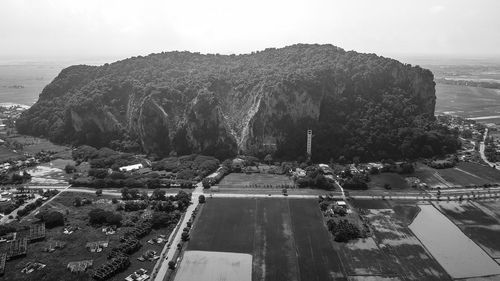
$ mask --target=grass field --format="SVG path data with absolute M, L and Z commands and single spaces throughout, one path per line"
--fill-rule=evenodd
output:
M 236 187 L 240 188 L 253 187 L 269 187 L 267 186 L 278 187 L 284 185 L 294 186 L 294 182 L 286 175 L 282 175 L 259 173 L 248 174 L 242 173 L 231 173 L 223 178 L 221 182 L 218 185 L 219 187 L 228 188 Z
M 51 151 L 56 153 L 56 157 L 64 158 L 67 159 L 71 159 L 71 148 L 55 144 L 45 139 L 29 136 L 19 135 L 15 135 L 8 138 L 12 141 L 20 142 L 23 146 L 22 152 L 31 154 L 35 154 L 42 151 Z
M 435 169 L 423 164 L 417 165 L 414 175 L 427 184 L 430 188 L 445 187 L 456 187 L 472 185 L 481 185 L 495 183 L 500 183 L 500 171 L 476 163 L 466 162 L 460 162 L 456 167 L 444 169 Z
M 3 145 L 0 145 L 0 160 L 2 160 L 2 162 L 12 159 L 16 159 L 21 156 L 20 154 L 16 153 L 15 153 L 10 149 L 9 149 Z
M 497 115 L 500 110 L 500 101 L 499 96 L 500 90 L 472 87 L 454 85 L 438 84 L 436 86 L 436 114 L 451 113 L 463 117 L 469 117 L 492 116 Z
M 395 190 L 406 189 L 410 188 L 410 187 L 404 178 L 404 177 L 396 173 L 381 173 L 379 174 L 370 176 L 370 181 L 368 184 L 369 189 L 385 189 L 384 186 L 385 184 L 389 184 L 391 188 L 391 189 Z
M 107 236 L 98 228 L 87 225 L 89 211 L 94 208 L 101 208 L 107 210 L 114 210 L 116 206 L 112 204 L 107 196 L 96 197 L 95 195 L 85 193 L 81 194 L 65 192 L 51 202 L 47 208 L 62 212 L 72 225 L 77 225 L 82 228 L 70 235 L 63 234 L 63 226 L 47 230 L 47 237 L 44 241 L 28 244 L 28 253 L 26 257 L 7 262 L 4 276 L 5 280 L 66 281 L 90 280 L 89 274 L 72 274 L 66 267 L 68 262 L 85 260 L 90 259 L 94 260 L 93 268 L 97 268 L 107 261 L 107 256 L 111 248 L 119 244 L 119 237 L 130 228 L 121 226 L 116 234 Z M 122 280 L 128 275 L 141 267 L 151 271 L 154 266 L 154 262 L 141 262 L 136 259 L 144 252 L 148 250 L 154 250 L 160 253 L 164 244 L 156 244 L 152 245 L 145 242 L 161 234 L 169 235 L 170 229 L 153 230 L 153 231 L 141 240 L 142 247 L 137 252 L 130 256 L 131 266 L 125 271 L 108 280 L 114 281 Z M 40 271 L 36 271 L 28 275 L 21 273 L 21 269 L 28 261 L 37 261 L 45 263 L 46 267 Z M 109 246 L 99 253 L 91 253 L 85 247 L 86 242 L 109 240 Z M 61 241 L 67 244 L 64 249 L 49 253 L 41 251 L 54 241 Z M 72 205 L 75 195 L 96 201 L 91 205 L 82 206 L 77 208 Z M 139 215 L 140 212 L 120 212 L 124 218 Z
M 226 199 L 215 198 L 208 199 L 193 230 L 192 238 L 188 246 L 188 250 L 246 253 L 253 255 L 252 280 L 298 280 L 298 276 L 303 280 L 334 280 L 334 276 L 343 278 L 339 257 L 331 246 L 329 235 L 323 223 L 316 200 L 260 199 Z

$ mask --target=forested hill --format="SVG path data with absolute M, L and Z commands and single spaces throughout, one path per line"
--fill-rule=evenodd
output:
M 435 93 L 433 75 L 430 71 L 372 54 L 362 54 L 352 51 L 347 52 L 332 45 L 301 45 L 272 49 L 241 55 L 205 55 L 187 52 L 171 52 L 131 58 L 97 67 L 81 65 L 66 68 L 43 90 L 37 103 L 23 114 L 17 122 L 18 132 L 47 137 L 56 142 L 107 146 L 115 149 L 132 150 L 140 149 L 161 156 L 173 153 L 184 154 L 195 152 L 214 155 L 222 158 L 239 152 L 260 155 L 272 152 L 276 157 L 289 158 L 305 155 L 306 129 L 314 129 L 313 156 L 317 160 L 360 157 L 364 159 L 428 156 L 453 151 L 457 148 L 456 138 L 434 123 Z

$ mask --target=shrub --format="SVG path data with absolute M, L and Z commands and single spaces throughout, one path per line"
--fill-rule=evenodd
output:
M 64 169 L 67 174 L 70 174 L 76 172 L 76 167 L 73 165 L 67 164 Z
M 327 226 L 330 231 L 335 237 L 334 241 L 341 242 L 347 242 L 350 240 L 354 239 L 361 238 L 361 232 L 359 228 L 355 225 L 346 220 L 342 220 L 337 223 L 335 220 L 331 219 L 327 221 Z
M 203 195 L 199 195 L 198 199 L 200 204 L 204 204 L 206 201 L 205 196 Z
M 156 229 L 163 227 L 166 227 L 170 225 L 176 225 L 180 218 L 180 213 L 176 211 L 174 212 L 169 213 L 159 212 L 154 212 L 152 218 L 152 227 Z
M 181 240 L 184 241 L 188 241 L 189 239 L 189 233 L 187 232 L 183 232 L 181 235 Z
M 82 199 L 79 197 L 75 197 L 74 200 L 73 204 L 75 207 L 79 207 L 82 206 Z
M 89 217 L 89 223 L 95 225 L 107 224 L 112 225 L 117 225 L 117 226 L 121 224 L 122 217 L 118 214 L 98 208 L 91 210 L 88 215 Z
M 51 211 L 53 212 L 41 212 L 35 216 L 44 222 L 45 222 L 45 226 L 48 228 L 51 228 L 64 225 L 64 217 L 62 213 L 55 211 Z

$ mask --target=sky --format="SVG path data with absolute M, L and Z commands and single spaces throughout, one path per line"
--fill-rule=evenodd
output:
M 237 54 L 246 53 L 271 47 L 281 47 L 297 43 L 311 43 L 332 44 L 347 50 L 372 53 L 387 56 L 452 56 L 463 57 L 500 57 L 500 1 L 496 0 L 283 0 L 179 0 L 175 1 L 161 0 L 0 0 L 0 59 L 69 59 L 92 58 L 123 58 L 165 51 L 182 50 L 205 53 Z

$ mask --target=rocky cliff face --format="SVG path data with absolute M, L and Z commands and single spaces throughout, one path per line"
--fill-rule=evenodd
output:
M 76 66 L 66 69 L 45 88 L 36 104 L 22 116 L 18 123 L 18 129 L 24 133 L 46 136 L 57 142 L 85 143 L 97 146 L 114 146 L 126 149 L 137 146 L 149 153 L 164 155 L 175 152 L 179 154 L 198 152 L 223 157 L 240 152 L 256 154 L 271 152 L 284 156 L 304 155 L 305 131 L 312 127 L 319 141 L 327 141 L 329 156 L 337 156 L 346 145 L 352 145 L 355 132 L 361 130 L 361 135 L 373 129 L 374 116 L 388 123 L 384 126 L 392 130 L 413 126 L 415 119 L 433 120 L 435 98 L 433 76 L 430 71 L 374 55 L 348 52 L 330 45 L 295 45 L 281 49 L 270 49 L 257 53 L 236 56 L 204 55 L 182 52 L 163 53 L 142 57 L 137 57 L 98 67 Z

